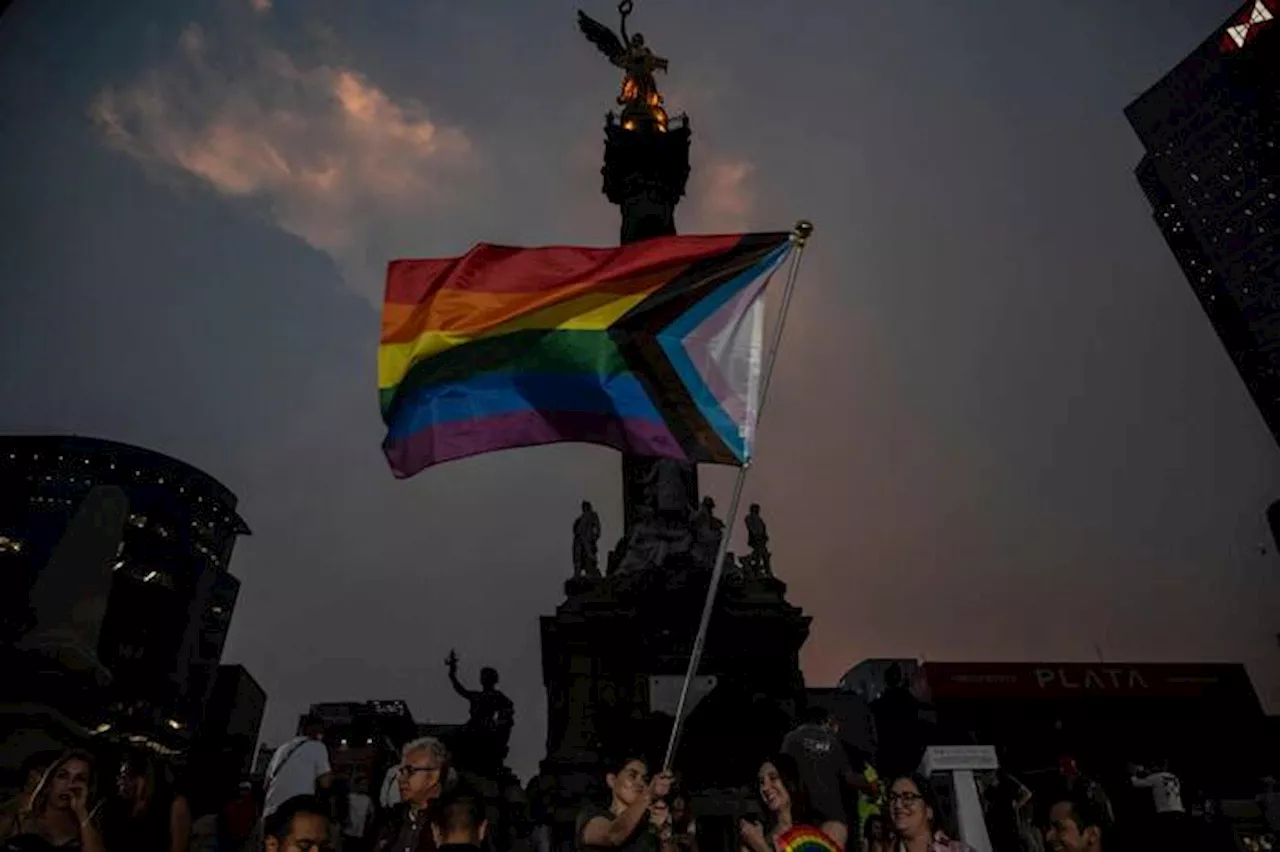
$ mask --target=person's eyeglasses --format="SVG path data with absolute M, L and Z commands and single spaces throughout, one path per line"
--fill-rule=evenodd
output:
M 398 774 L 403 777 L 409 777 L 419 772 L 430 773 L 441 771 L 439 766 L 416 766 L 409 764 L 403 764 L 398 767 Z
M 891 804 L 898 803 L 908 808 L 923 800 L 923 797 L 919 794 L 908 792 L 900 792 L 898 793 L 890 793 L 887 797 L 887 801 Z

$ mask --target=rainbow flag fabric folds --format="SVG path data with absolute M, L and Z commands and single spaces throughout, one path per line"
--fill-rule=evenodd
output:
M 435 464 L 497 450 L 567 441 L 601 444 L 629 453 L 740 466 L 751 455 L 763 362 L 763 293 L 768 281 L 792 247 L 790 233 L 665 237 L 615 248 L 519 248 L 480 244 L 460 258 L 394 261 L 389 265 L 378 359 L 380 402 L 387 433 L 383 448 L 395 476 L 405 478 Z

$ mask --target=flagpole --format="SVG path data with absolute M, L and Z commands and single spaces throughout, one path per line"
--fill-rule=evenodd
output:
M 748 455 L 736 474 L 726 516 L 726 527 L 716 554 L 707 594 L 705 599 L 686 674 L 683 680 L 676 710 L 676 714 L 662 766 L 665 772 L 671 770 L 682 732 L 689 690 L 698 670 L 704 650 L 710 621 L 732 533 L 738 512 L 747 474 L 753 459 Z M 803 251 L 813 231 L 813 224 L 805 219 L 796 224 L 791 236 L 795 249 L 787 276 L 771 343 L 763 366 L 757 411 L 757 424 L 762 415 L 802 259 Z

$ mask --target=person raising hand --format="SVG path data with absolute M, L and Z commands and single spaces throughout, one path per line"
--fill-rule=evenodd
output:
M 614 761 L 604 777 L 610 795 L 608 808 L 588 804 L 577 819 L 576 844 L 579 850 L 617 849 L 626 852 L 657 852 L 664 844 L 651 813 L 651 807 L 670 793 L 673 777 L 670 772 L 660 772 L 649 780 L 647 764 L 643 758 L 633 756 Z

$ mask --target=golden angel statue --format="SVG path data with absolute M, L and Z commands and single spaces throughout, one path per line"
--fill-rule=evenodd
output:
M 638 33 L 628 37 L 626 19 L 633 9 L 632 0 L 623 0 L 619 4 L 621 38 L 604 25 L 579 10 L 578 17 L 579 27 L 589 40 L 615 65 L 625 72 L 617 103 L 623 107 L 621 119 L 625 129 L 636 129 L 644 125 L 651 125 L 660 131 L 667 130 L 667 115 L 654 75 L 656 71 L 668 71 L 668 60 L 655 55 L 646 45 L 642 34 Z

